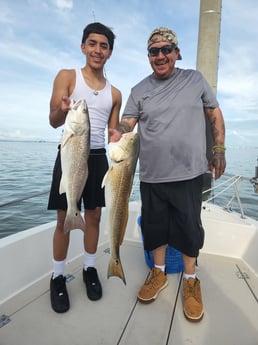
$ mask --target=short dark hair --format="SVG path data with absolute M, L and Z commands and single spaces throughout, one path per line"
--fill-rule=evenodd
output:
M 108 40 L 110 50 L 113 50 L 115 36 L 111 29 L 104 25 L 98 22 L 93 22 L 95 23 L 88 24 L 85 28 L 83 32 L 82 40 L 82 44 L 85 43 L 86 40 L 91 33 L 100 34 L 106 36 Z

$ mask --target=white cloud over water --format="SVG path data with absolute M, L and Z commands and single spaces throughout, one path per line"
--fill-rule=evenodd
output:
M 120 89 L 123 95 L 123 106 L 133 85 L 151 72 L 146 55 L 146 41 L 150 32 L 157 26 L 169 26 L 177 32 L 183 60 L 177 63 L 180 68 L 195 68 L 198 34 L 199 0 L 193 0 L 165 0 L 161 3 L 146 0 L 138 1 L 134 0 L 120 1 L 118 6 L 117 1 L 44 0 L 35 0 L 13 1 L 1 0 L 0 5 L 0 29 L 1 33 L 0 44 L 0 91 L 1 95 L 0 110 L 1 123 L 0 128 L 0 139 L 5 138 L 59 140 L 61 129 L 53 130 L 48 123 L 49 102 L 54 77 L 60 69 L 82 67 L 85 61 L 80 49 L 80 44 L 83 28 L 92 21 L 99 21 L 111 27 L 116 35 L 114 52 L 106 67 L 106 74 L 111 83 Z M 233 0 L 222 0 L 222 13 L 218 86 L 217 95 L 225 118 L 228 144 L 236 145 L 239 141 L 243 145 L 258 145 L 258 95 L 257 88 L 258 66 L 257 62 L 258 42 L 258 25 L 257 27 L 258 4 L 256 0 L 237 1 Z

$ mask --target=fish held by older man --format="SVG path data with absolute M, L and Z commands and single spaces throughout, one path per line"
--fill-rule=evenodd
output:
M 125 285 L 126 281 L 120 258 L 120 247 L 123 241 L 128 219 L 129 200 L 131 192 L 139 151 L 139 138 L 138 133 L 130 132 L 122 135 L 121 139 L 117 142 L 109 143 L 109 155 L 111 159 L 110 167 L 103 180 L 102 187 L 105 187 L 105 197 L 107 216 L 107 224 L 110 237 L 110 261 L 109 261 L 107 277 L 116 276 L 122 279 Z
M 82 99 L 77 101 L 71 101 L 70 109 L 66 117 L 61 143 L 61 163 L 62 173 L 59 190 L 59 194 L 66 193 L 67 205 L 67 211 L 64 226 L 64 233 L 68 233 L 70 230 L 77 229 L 85 230 L 85 223 L 78 208 L 78 203 L 80 199 L 88 177 L 88 163 L 87 163 L 90 150 L 90 123 L 87 105 L 85 100 Z

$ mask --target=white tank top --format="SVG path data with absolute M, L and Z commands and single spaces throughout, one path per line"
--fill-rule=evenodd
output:
M 86 83 L 84 79 L 80 68 L 76 72 L 76 80 L 75 87 L 70 97 L 72 99 L 76 101 L 80 99 L 85 99 L 88 107 L 90 120 L 91 132 L 90 145 L 91 149 L 97 149 L 105 147 L 105 130 L 112 108 L 112 96 L 111 85 L 106 79 L 106 85 L 102 90 L 98 90 L 98 95 L 94 94 L 94 90 L 89 87 Z

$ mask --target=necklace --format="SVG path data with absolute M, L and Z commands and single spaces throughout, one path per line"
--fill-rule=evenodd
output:
M 93 89 L 93 94 L 96 96 L 100 95 L 99 94 L 102 89 L 100 89 L 101 85 L 103 82 L 104 81 L 105 83 L 105 78 L 103 78 L 99 83 L 96 89 Z
M 88 84 L 87 82 L 87 85 L 91 88 L 94 95 L 97 96 L 98 96 L 101 90 L 100 89 L 101 85 L 103 82 L 104 80 L 105 82 L 105 78 L 103 76 L 102 78 L 99 82 L 96 88 L 91 87 L 93 86 L 92 80 L 89 79 L 87 75 L 85 75 L 84 69 L 83 71 L 83 75 L 85 79 L 90 83 Z
M 93 93 L 96 97 L 99 93 L 99 91 L 97 90 L 93 90 Z
M 99 83 L 96 89 L 92 89 L 94 95 L 97 96 L 98 96 L 101 90 L 100 89 L 101 85 L 103 81 L 104 80 L 106 79 L 102 79 Z M 85 79 L 90 80 L 88 78 Z

